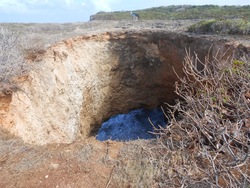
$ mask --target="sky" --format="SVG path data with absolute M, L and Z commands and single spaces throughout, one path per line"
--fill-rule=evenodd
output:
M 28 23 L 32 22 L 47 23 L 56 23 L 79 22 L 84 22 L 89 21 L 89 17 L 94 14 L 100 11 L 104 11 L 108 12 L 110 11 L 135 10 L 148 8 L 161 6 L 178 5 L 212 5 L 210 4 L 219 5 L 250 5 L 250 0 L 186 0 L 121 0 L 0 0 L 0 22 L 19 22 Z

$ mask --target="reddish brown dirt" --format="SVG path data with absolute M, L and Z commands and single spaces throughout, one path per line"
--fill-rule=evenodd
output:
M 0 188 L 7 187 L 20 187 L 55 187 L 87 187 L 85 188 L 94 187 L 115 187 L 115 182 L 110 179 L 119 151 L 123 145 L 122 143 L 106 142 L 99 142 L 93 137 L 85 141 L 78 141 L 69 145 L 60 145 L 34 146 L 25 144 L 18 139 L 9 136 L 6 132 L 1 131 L 0 136 Z

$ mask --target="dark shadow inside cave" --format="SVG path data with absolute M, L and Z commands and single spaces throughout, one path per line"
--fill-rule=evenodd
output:
M 157 107 L 159 108 L 147 109 L 143 108 L 132 110 L 126 114 L 120 114 L 113 116 L 105 122 L 102 125 L 97 134 L 97 140 L 102 141 L 108 140 L 123 141 L 129 141 L 139 139 L 152 139 L 156 138 L 155 130 L 159 129 L 161 127 L 165 127 L 167 123 L 166 118 L 161 108 Z

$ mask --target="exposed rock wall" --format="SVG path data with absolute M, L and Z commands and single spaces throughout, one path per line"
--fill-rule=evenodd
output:
M 173 67 L 179 75 L 182 76 L 182 64 L 185 54 L 185 48 L 196 52 L 202 61 L 210 50 L 210 56 L 214 55 L 220 47 L 222 55 L 229 47 L 229 54 L 233 54 L 237 52 L 237 45 L 227 44 L 227 41 L 219 41 L 202 37 L 189 36 L 185 34 L 162 31 L 153 31 L 123 31 L 101 33 L 97 35 L 81 36 L 63 41 L 50 47 L 45 54 L 41 62 L 31 62 L 36 68 L 32 70 L 24 81 L 18 83 L 19 89 L 10 95 L 0 96 L 0 125 L 21 138 L 26 142 L 37 144 L 58 143 L 71 143 L 79 137 L 85 138 L 89 136 L 92 131 L 99 128 L 102 122 L 111 116 L 123 112 L 127 112 L 131 109 L 142 107 L 154 107 L 164 102 L 170 102 L 177 97 L 174 92 L 174 85 L 177 80 Z

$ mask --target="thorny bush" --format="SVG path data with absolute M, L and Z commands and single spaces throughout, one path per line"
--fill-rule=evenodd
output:
M 15 80 L 20 77 L 26 75 L 31 69 L 35 71 L 35 67 L 31 63 L 27 63 L 28 60 L 32 60 L 35 61 L 39 56 L 44 55 L 45 51 L 42 47 L 42 42 L 36 40 L 32 40 L 31 36 L 27 37 L 27 39 L 21 34 L 6 28 L 0 26 L 0 97 L 3 96 L 8 95 L 19 89 L 18 85 Z
M 14 32 L 9 30 L 2 27 L 1 29 L 0 27 L 0 97 L 5 97 L 3 96 L 10 95 L 14 91 L 18 90 L 18 86 L 14 83 L 13 78 L 14 80 L 16 76 L 17 77 L 24 75 L 27 72 L 28 68 L 25 64 L 24 59 L 23 53 L 20 49 L 20 38 L 17 33 Z
M 21 75 L 25 68 L 24 64 L 23 55 L 20 49 L 19 48 L 19 38 L 17 34 L 9 30 L 2 28 L 0 28 L 0 82 L 9 80 L 12 77 Z
M 174 106 L 170 106 L 169 125 L 161 130 L 159 134 L 161 135 L 158 140 L 164 148 L 170 151 L 185 151 L 193 156 L 193 165 L 200 172 L 202 181 L 213 187 L 245 187 L 249 185 L 250 179 L 249 157 L 250 131 L 250 64 L 249 60 L 243 59 L 238 60 L 233 59 L 223 63 L 222 60 L 213 57 L 206 57 L 205 62 L 201 62 L 197 56 L 192 57 L 188 51 L 185 58 L 183 71 L 185 75 L 183 78 L 179 78 L 180 82 L 176 83 L 176 92 L 181 98 Z M 189 183 L 196 181 L 191 181 L 192 175 L 188 169 L 185 170 L 185 164 L 183 164 L 184 168 L 181 181 L 179 181 L 179 185 L 186 186 L 184 176 L 189 179 Z

